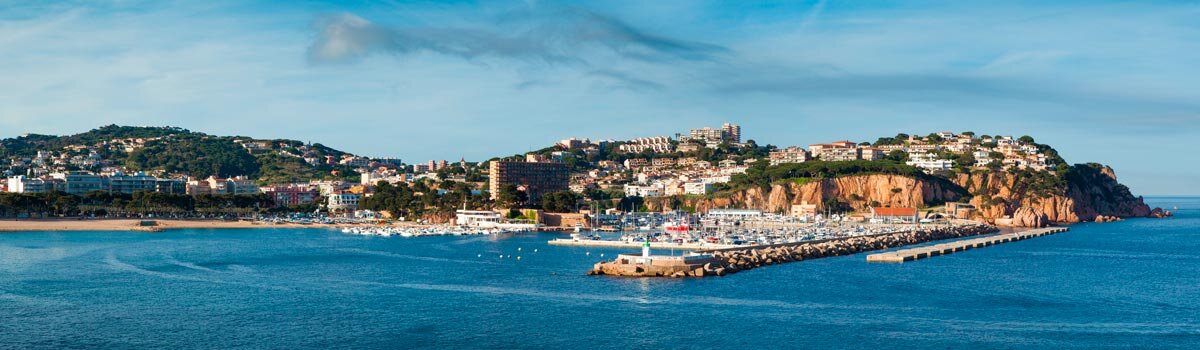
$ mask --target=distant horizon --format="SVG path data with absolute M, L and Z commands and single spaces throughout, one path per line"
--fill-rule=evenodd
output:
M 699 3 L 588 1 L 568 4 L 522 1 L 477 3 L 433 2 L 390 4 L 322 2 L 230 2 L 0 3 L 0 89 L 0 138 L 28 133 L 66 135 L 105 125 L 171 125 L 205 133 L 317 142 L 356 154 L 407 159 L 483 159 L 535 150 L 567 137 L 615 139 L 665 135 L 728 121 L 742 125 L 744 138 L 782 147 L 847 139 L 864 143 L 900 132 L 973 131 L 986 134 L 1027 135 L 1056 148 L 1069 163 L 1095 162 L 1109 165 L 1134 193 L 1200 193 L 1200 158 L 1192 141 L 1200 138 L 1200 71 L 1191 67 L 1199 60 L 1200 4 L 1174 1 L 1128 2 L 1090 1 L 974 3 L 953 1 L 852 3 L 821 0 L 779 3 Z

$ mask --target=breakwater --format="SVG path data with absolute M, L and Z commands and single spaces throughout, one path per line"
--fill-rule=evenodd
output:
M 911 231 L 878 234 L 793 243 L 717 249 L 707 251 L 713 258 L 712 262 L 703 264 L 701 270 L 691 273 L 665 275 L 656 273 L 649 273 L 640 275 L 625 273 L 619 274 L 623 276 L 648 277 L 691 277 L 720 276 L 765 266 L 811 259 L 854 254 L 870 251 L 894 248 L 933 241 L 966 237 L 999 232 L 994 226 L 980 224 L 970 224 L 946 227 L 915 228 Z M 610 274 L 606 268 L 610 263 L 603 262 L 596 265 L 588 274 L 599 275 Z
M 978 248 L 1059 233 L 1067 231 L 1066 227 L 1053 227 L 1049 228 L 1036 229 L 1014 233 L 998 235 L 962 240 L 939 244 L 868 255 L 866 261 L 871 262 L 877 262 L 898 263 L 915 260 Z

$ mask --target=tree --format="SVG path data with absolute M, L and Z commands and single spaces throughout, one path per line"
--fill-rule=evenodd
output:
M 576 193 L 569 191 L 561 191 L 543 194 L 540 201 L 542 209 L 548 212 L 563 213 L 574 212 L 577 204 L 581 197 Z
M 501 187 L 497 197 L 497 205 L 505 207 L 519 207 L 523 205 L 527 202 L 528 198 L 527 194 L 519 189 L 517 185 L 509 184 Z
M 830 198 L 825 200 L 822 204 L 824 209 L 829 211 L 833 213 L 842 213 L 846 212 L 853 211 L 853 207 L 846 203 L 839 200 L 835 198 Z
M 895 162 L 902 163 L 907 161 L 909 156 L 908 153 L 902 150 L 893 150 L 883 157 L 886 160 L 890 160 Z
M 618 209 L 628 212 L 638 211 L 640 209 L 644 206 L 644 198 L 637 196 L 632 196 L 630 197 L 625 197 L 621 199 L 618 205 Z
M 1034 138 L 1028 135 L 1025 135 L 1018 138 L 1018 141 L 1028 144 L 1032 144 L 1036 143 Z

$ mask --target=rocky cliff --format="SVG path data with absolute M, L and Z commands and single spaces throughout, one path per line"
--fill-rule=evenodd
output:
M 856 209 L 862 209 L 872 205 L 898 207 L 924 207 L 962 199 L 968 193 L 955 183 L 938 179 L 928 180 L 899 175 L 856 175 L 799 182 L 776 183 L 768 188 L 755 187 L 707 198 L 689 198 L 678 204 L 701 211 L 717 208 L 749 208 L 778 213 L 788 213 L 793 204 L 809 203 L 817 205 L 819 211 L 835 202 Z M 654 212 L 670 205 L 670 201 L 647 201 L 648 208 Z
M 754 187 L 702 198 L 654 200 L 645 202 L 649 210 L 658 211 L 668 207 L 690 207 L 702 212 L 716 208 L 749 208 L 778 213 L 788 213 L 794 204 L 809 203 L 822 210 L 831 205 L 842 205 L 858 210 L 873 206 L 908 207 L 923 208 L 949 202 L 969 202 L 978 209 L 973 218 L 993 223 L 1005 221 L 1017 226 L 1040 227 L 1055 223 L 1074 223 L 1112 217 L 1120 218 L 1156 216 L 1140 197 L 1133 196 L 1127 187 L 1118 183 L 1112 168 L 1096 164 L 1079 164 L 1060 173 L 1025 171 L 999 171 L 959 174 L 950 179 L 932 177 L 918 178 L 902 175 L 855 175 L 796 182 L 777 183 L 768 187 Z
M 1075 165 L 1061 174 L 1026 172 L 996 172 L 960 174 L 954 179 L 955 183 L 967 189 L 973 195 L 970 201 L 979 211 L 979 217 L 991 221 L 1008 216 L 1013 218 L 1015 226 L 1040 226 L 1050 223 L 1073 223 L 1085 221 L 1094 221 L 1098 217 L 1151 217 L 1152 210 L 1144 202 L 1142 198 L 1132 195 L 1127 187 L 1118 183 L 1115 173 L 1110 167 L 1092 163 Z

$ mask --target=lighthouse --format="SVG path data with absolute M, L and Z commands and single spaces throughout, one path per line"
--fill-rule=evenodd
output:
M 644 242 L 642 248 L 642 257 L 645 258 L 649 258 L 651 254 L 650 245 L 650 241 L 649 243 L 648 239 L 644 239 Z

